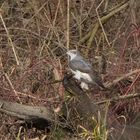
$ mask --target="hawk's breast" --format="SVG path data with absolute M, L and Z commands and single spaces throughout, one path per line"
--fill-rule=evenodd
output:
M 93 81 L 90 75 L 91 74 L 80 72 L 82 71 L 77 70 L 75 71 L 71 69 L 72 73 L 74 74 L 74 78 L 78 80 L 79 80 L 83 79 L 88 81 L 91 82 Z

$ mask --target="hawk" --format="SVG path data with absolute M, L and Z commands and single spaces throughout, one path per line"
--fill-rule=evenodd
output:
M 92 66 L 87 60 L 83 58 L 77 50 L 70 50 L 67 52 L 67 56 L 68 55 L 70 59 L 69 60 L 69 66 L 71 70 L 71 71 L 74 75 L 74 78 L 78 80 L 81 84 L 80 85 L 82 89 L 89 90 L 89 85 L 96 85 L 101 89 L 105 89 L 104 84 L 103 86 L 102 80 L 98 73 L 94 70 Z

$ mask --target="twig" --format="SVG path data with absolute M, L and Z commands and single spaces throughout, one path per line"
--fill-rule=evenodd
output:
M 88 38 L 90 38 L 88 42 L 88 47 L 89 48 L 92 41 L 93 41 L 93 37 L 94 38 L 97 31 L 100 26 L 99 21 L 97 21 L 96 24 L 95 24 L 93 29 L 79 41 L 80 44 L 84 43 Z M 129 4 L 129 2 L 126 2 L 126 3 L 119 7 L 118 7 L 112 11 L 107 15 L 101 18 L 100 19 L 101 23 L 103 24 L 110 18 L 115 14 L 117 13 L 128 6 Z M 87 51 L 88 50 L 90 49 L 87 49 Z
M 130 11 L 132 23 L 137 26 L 136 17 L 136 12 L 135 14 L 136 6 L 136 1 L 134 0 L 130 0 L 130 10 L 132 11 Z M 134 42 L 136 42 L 136 46 L 139 47 L 140 41 L 139 43 L 139 39 L 136 32 L 134 35 Z
M 9 84 L 17 97 L 20 103 L 22 104 L 22 103 L 18 95 L 18 94 L 15 89 L 9 77 L 5 72 L 4 74 Z
M 101 19 L 98 12 L 99 7 L 101 6 L 104 1 L 104 0 L 101 1 L 101 2 L 96 9 L 96 12 L 100 26 L 102 30 L 105 37 L 106 41 L 107 42 L 109 47 L 110 47 L 110 44 L 106 34 L 104 28 L 102 24 Z M 89 45 L 91 45 L 90 43 Z
M 108 4 L 109 4 L 109 0 L 107 0 L 105 1 L 104 12 L 107 12 Z
M 132 88 L 135 83 L 140 76 L 140 70 L 138 74 L 136 77 L 133 81 L 132 83 L 126 92 L 125 95 L 127 95 Z
M 68 50 L 69 48 L 69 32 L 70 28 L 69 30 L 70 20 L 70 0 L 67 0 L 67 31 L 66 35 L 67 45 L 66 44 L 67 48 Z
M 136 73 L 140 72 L 140 69 L 135 69 L 137 70 L 132 71 L 129 73 L 125 74 L 122 76 L 109 83 L 107 83 L 109 82 L 105 83 L 105 87 L 110 87 L 115 84 L 116 84 L 120 81 L 126 78 L 127 77 L 128 77 Z
M 96 105 L 103 104 L 109 102 L 114 102 L 119 100 L 130 99 L 137 97 L 139 97 L 140 95 L 140 93 L 136 93 L 134 94 L 124 95 L 117 97 L 113 97 L 113 98 L 101 101 L 95 103 Z
M 19 65 L 19 61 L 17 56 L 15 48 L 9 33 L 9 31 L 8 31 L 2 16 L 0 11 L 0 17 L 5 30 L 10 43 L 14 54 L 17 65 Z

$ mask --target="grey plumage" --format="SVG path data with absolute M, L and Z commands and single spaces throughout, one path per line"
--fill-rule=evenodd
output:
M 102 80 L 98 73 L 98 72 L 95 71 L 92 66 L 87 60 L 82 57 L 78 51 L 74 50 L 71 50 L 66 54 L 70 55 L 71 58 L 69 62 L 69 66 L 72 70 L 74 74 L 75 73 L 79 71 L 82 73 L 87 74 L 88 74 L 91 79 L 90 81 L 88 78 L 84 78 L 84 76 L 80 77 L 81 78 L 77 80 L 80 80 L 82 82 L 93 85 L 97 85 L 99 87 L 103 89 L 105 88 L 102 82 Z
M 91 71 L 92 67 L 89 63 L 86 62 L 82 59 L 73 59 L 75 60 L 71 60 L 69 63 L 70 69 L 71 67 L 74 71 L 77 70 L 78 70 L 84 73 L 89 73 Z

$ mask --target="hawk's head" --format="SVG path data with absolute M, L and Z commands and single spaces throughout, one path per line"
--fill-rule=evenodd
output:
M 70 56 L 70 60 L 74 59 L 78 54 L 78 51 L 76 50 L 69 50 L 67 53 L 68 56 Z

